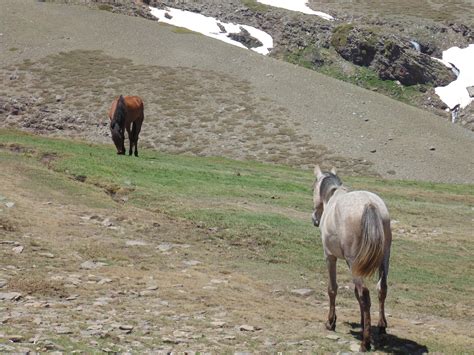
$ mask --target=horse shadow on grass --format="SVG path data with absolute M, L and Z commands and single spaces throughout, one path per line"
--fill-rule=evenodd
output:
M 377 326 L 372 326 L 371 329 L 373 343 L 371 351 L 381 351 L 394 354 L 422 354 L 430 352 L 427 347 L 409 339 L 400 338 L 390 333 L 379 335 Z M 351 328 L 350 333 L 361 342 L 362 338 L 359 323 L 351 322 L 345 322 Z

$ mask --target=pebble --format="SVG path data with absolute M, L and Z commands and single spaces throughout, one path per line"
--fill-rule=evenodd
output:
M 169 243 L 165 243 L 158 245 L 157 249 L 163 252 L 165 252 L 171 250 L 173 247 L 173 245 Z
M 327 339 L 334 340 L 338 340 L 341 338 L 337 335 L 333 334 L 330 334 L 326 336 Z
M 196 260 L 190 260 L 188 261 L 183 261 L 183 264 L 187 266 L 196 266 L 200 264 L 201 264 L 201 262 Z
M 134 326 L 133 325 L 123 324 L 119 326 L 119 329 L 128 332 L 126 333 L 131 333 L 134 328 Z
M 256 327 L 249 325 L 243 324 L 245 325 L 241 325 L 239 328 L 240 331 L 254 332 L 262 329 L 258 327 Z
M 8 338 L 11 342 L 18 343 L 22 342 L 24 339 L 25 338 L 21 335 L 9 335 Z
M 69 328 L 60 326 L 55 329 L 56 333 L 57 334 L 61 335 L 62 334 L 71 334 L 73 333 L 71 329 Z
M 7 208 L 11 208 L 16 204 L 13 202 L 6 202 L 5 205 Z
M 23 246 L 19 246 L 12 248 L 12 251 L 17 254 L 23 253 L 21 252 L 25 249 L 24 248 Z
M 360 348 L 360 345 L 358 343 L 352 342 L 351 342 L 350 346 L 350 350 L 353 352 L 359 352 Z
M 212 326 L 221 328 L 225 326 L 226 324 L 226 322 L 220 321 L 214 321 L 210 323 Z
M 55 256 L 54 254 L 46 252 L 41 252 L 43 253 L 38 253 L 39 256 L 42 256 L 48 258 L 54 258 Z

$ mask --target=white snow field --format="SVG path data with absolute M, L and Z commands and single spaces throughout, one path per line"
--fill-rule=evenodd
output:
M 308 0 L 257 0 L 257 2 L 267 5 L 278 7 L 307 14 L 314 15 L 318 16 L 327 20 L 334 20 L 334 17 L 326 13 L 319 11 L 315 11 L 308 7 Z

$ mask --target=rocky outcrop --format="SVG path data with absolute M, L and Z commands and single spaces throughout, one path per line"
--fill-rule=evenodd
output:
M 231 39 L 241 43 L 246 47 L 249 48 L 254 48 L 263 46 L 263 43 L 261 42 L 257 39 L 250 35 L 250 34 L 245 28 L 241 27 L 240 28 L 240 32 L 238 33 L 231 33 L 227 36 Z
M 374 30 L 369 28 L 357 27 L 351 24 L 344 24 L 334 28 L 331 43 L 339 54 L 345 59 L 357 65 L 370 67 L 376 71 L 382 80 L 397 80 L 404 85 L 429 84 L 437 86 L 443 86 L 456 79 L 452 71 L 442 64 L 435 60 L 429 55 L 422 52 L 422 47 L 414 46 L 413 41 L 395 36 L 381 34 Z

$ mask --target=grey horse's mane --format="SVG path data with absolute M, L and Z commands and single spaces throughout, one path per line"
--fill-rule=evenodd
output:
M 322 199 L 325 203 L 327 203 L 334 193 L 338 188 L 342 186 L 342 182 L 338 176 L 332 173 L 326 173 L 320 184 L 320 192 L 319 192 Z

